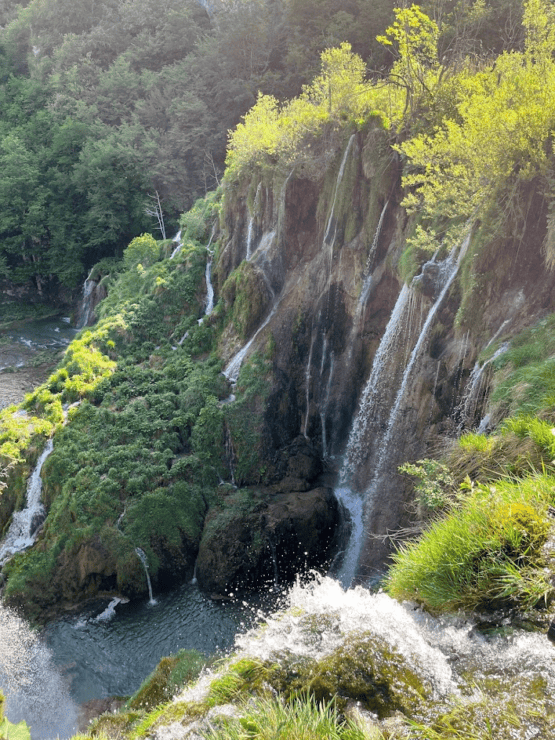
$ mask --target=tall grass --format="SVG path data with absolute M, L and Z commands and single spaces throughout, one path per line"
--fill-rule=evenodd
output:
M 220 725 L 202 734 L 208 740 L 245 740 L 249 738 L 260 740 L 322 740 L 383 740 L 383 734 L 376 728 L 359 725 L 352 721 L 340 719 L 332 702 L 325 704 L 318 703 L 309 697 L 300 697 L 286 704 L 278 698 L 253 700 L 240 709 L 241 717 L 223 720 Z
M 548 599 L 554 591 L 543 570 L 544 560 L 542 549 L 547 540 L 549 525 L 544 515 L 547 506 L 553 499 L 555 478 L 543 474 L 515 482 L 500 480 L 493 485 L 478 485 L 473 487 L 466 500 L 447 517 L 435 522 L 419 541 L 404 545 L 394 556 L 394 563 L 387 578 L 387 589 L 394 598 L 415 600 L 434 612 L 479 610 L 506 607 L 525 609 Z

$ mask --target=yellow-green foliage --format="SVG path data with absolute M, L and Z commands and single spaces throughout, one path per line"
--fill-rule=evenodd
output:
M 478 71 L 471 65 L 455 73 L 459 84 L 452 88 L 455 95 L 455 110 L 441 118 L 433 132 L 420 133 L 401 144 L 399 149 L 409 160 L 411 168 L 404 178 L 404 185 L 410 191 L 404 202 L 407 207 L 416 209 L 430 222 L 442 217 L 446 219 L 475 218 L 490 204 L 494 195 L 504 192 L 510 184 L 528 181 L 539 175 L 545 174 L 552 156 L 551 135 L 555 118 L 555 62 L 552 55 L 555 48 L 555 35 L 553 31 L 553 10 L 546 0 L 527 0 L 523 20 L 527 36 L 525 51 L 519 52 L 505 52 L 491 64 Z
M 530 477 L 518 482 L 499 480 L 494 484 L 470 486 L 468 497 L 445 518 L 434 523 L 418 542 L 405 545 L 394 555 L 394 564 L 388 575 L 387 588 L 393 597 L 414 599 L 435 612 L 505 607 L 528 608 L 551 597 L 553 589 L 543 570 L 545 564 L 542 548 L 546 541 L 549 527 L 546 517 L 546 506 L 554 501 L 554 477 L 543 475 Z
M 30 740 L 30 733 L 29 729 L 24 721 L 17 724 L 12 724 L 4 715 L 4 706 L 5 698 L 0 690 L 0 740 Z
M 144 234 L 133 239 L 124 251 L 123 258 L 127 268 L 141 264 L 145 267 L 149 266 L 159 259 L 160 255 L 160 247 L 157 241 L 153 238 L 151 234 Z
M 286 704 L 279 698 L 259 699 L 243 704 L 239 709 L 239 717 L 235 719 L 222 719 L 204 736 L 211 740 L 243 740 L 247 738 L 262 740 L 333 740 L 379 740 L 383 737 L 379 731 L 374 732 L 351 721 L 342 719 L 336 709 L 333 701 L 328 703 L 320 703 L 307 696 L 301 696 Z
M 269 669 L 260 661 L 247 658 L 243 658 L 229 666 L 225 672 L 211 683 L 207 700 L 208 706 L 216 706 L 238 700 L 241 696 L 245 696 L 262 691 L 264 683 L 269 676 Z
M 169 701 L 182 686 L 196 678 L 206 662 L 203 656 L 195 650 L 181 650 L 176 655 L 162 658 L 156 668 L 147 678 L 127 703 L 127 708 L 133 710 L 150 710 L 165 702 Z
M 3 467 L 14 463 L 23 461 L 25 451 L 30 445 L 34 438 L 49 438 L 54 428 L 52 422 L 37 416 L 30 416 L 21 415 L 16 406 L 11 406 L 0 411 L 0 460 Z
M 350 122 L 360 126 L 375 106 L 377 95 L 375 88 L 364 80 L 365 66 L 360 57 L 352 52 L 349 43 L 344 43 L 338 48 L 324 50 L 321 56 L 321 72 L 311 85 L 305 86 L 300 96 L 282 105 L 272 96 L 260 94 L 255 105 L 231 134 L 228 149 L 226 179 L 237 178 L 246 166 L 251 167 L 258 164 L 273 163 L 277 160 L 285 164 L 290 164 L 303 154 L 301 150 L 303 142 L 319 133 L 326 123 Z

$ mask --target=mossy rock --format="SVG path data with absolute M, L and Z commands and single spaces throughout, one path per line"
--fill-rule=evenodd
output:
M 117 739 L 127 737 L 129 733 L 136 724 L 143 716 L 143 712 L 130 711 L 119 713 L 107 713 L 93 721 L 88 731 L 91 737 L 105 737 Z
M 431 695 L 431 691 L 409 665 L 404 657 L 381 638 L 369 633 L 363 633 L 346 639 L 345 643 L 330 655 L 318 661 L 308 658 L 283 662 L 275 671 L 271 680 L 272 685 L 287 696 L 308 693 L 319 702 L 336 701 L 338 709 L 343 709 L 352 701 L 359 702 L 363 708 L 376 714 L 382 719 L 400 711 L 411 717 Z
M 139 689 L 131 698 L 127 704 L 127 708 L 133 710 L 150 710 L 159 705 L 172 699 L 178 689 L 182 688 L 187 683 L 196 678 L 206 663 L 204 656 L 193 650 L 181 650 L 176 655 L 162 658 L 155 669 L 145 680 Z
M 264 688 L 270 676 L 270 667 L 255 659 L 244 658 L 231 665 L 227 671 L 211 683 L 207 701 L 208 706 L 216 706 L 233 702 L 254 694 L 266 693 Z

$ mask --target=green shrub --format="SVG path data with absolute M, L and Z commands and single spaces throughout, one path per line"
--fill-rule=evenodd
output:
M 435 460 L 429 459 L 422 459 L 413 464 L 405 463 L 399 467 L 399 472 L 415 477 L 419 481 L 415 487 L 418 503 L 427 510 L 436 511 L 446 507 L 452 498 L 452 493 L 455 481 L 447 466 Z

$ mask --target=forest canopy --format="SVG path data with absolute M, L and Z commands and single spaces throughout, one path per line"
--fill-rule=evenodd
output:
M 247 140 L 256 118 L 262 135 L 260 152 L 294 161 L 301 141 L 320 135 L 325 125 L 342 126 L 342 116 L 357 127 L 376 111 L 397 133 L 420 115 L 428 133 L 447 119 L 460 123 L 463 99 L 477 83 L 478 70 L 490 79 L 493 60 L 500 54 L 525 54 L 521 0 L 480 0 L 464 7 L 449 0 L 430 0 L 419 9 L 405 8 L 405 17 L 394 14 L 395 0 L 213 0 L 209 4 L 190 0 L 36 0 L 23 2 L 0 0 L 0 277 L 19 283 L 33 281 L 40 292 L 55 283 L 74 288 L 96 261 L 107 256 L 120 256 L 130 240 L 146 231 L 156 232 L 159 223 L 147 211 L 153 197 L 160 203 L 169 236 L 180 214 L 219 183 L 224 173 L 229 131 L 234 131 L 227 163 L 231 174 L 252 159 Z M 417 21 L 415 44 L 422 44 L 426 26 L 428 48 L 404 53 L 405 24 Z M 416 163 L 418 152 L 406 148 L 404 153 Z

